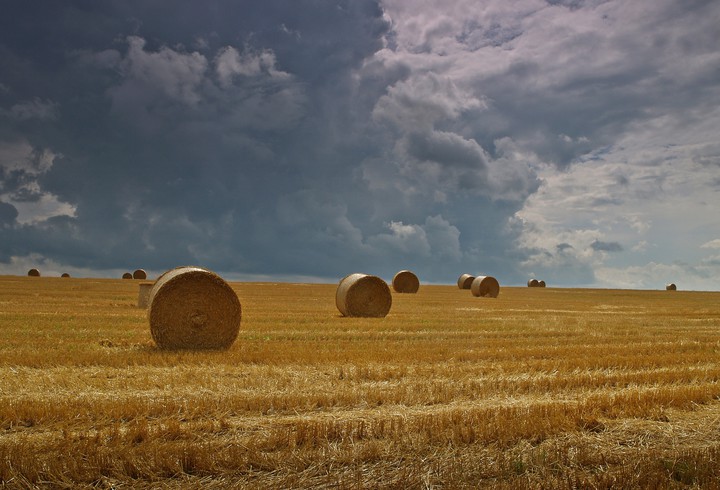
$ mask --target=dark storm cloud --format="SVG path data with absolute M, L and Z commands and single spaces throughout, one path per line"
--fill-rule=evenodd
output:
M 58 263 L 99 271 L 141 266 L 155 271 L 189 262 L 240 275 L 341 277 L 354 269 L 391 276 L 398 268 L 415 267 L 423 279 L 452 282 L 460 272 L 487 273 L 520 283 L 527 279 L 521 265 L 530 253 L 515 246 L 522 229 L 507 224 L 542 185 L 537 170 L 603 162 L 627 131 L 667 112 L 686 124 L 706 119 L 711 101 L 720 67 L 713 63 L 680 65 L 678 60 L 706 59 L 716 50 L 718 35 L 711 20 L 716 8 L 709 3 L 666 2 L 644 14 L 649 2 L 624 6 L 616 2 L 522 0 L 508 9 L 495 4 L 410 2 L 356 0 L 272 2 L 217 1 L 193 2 L 123 0 L 54 2 L 9 0 L 0 19 L 0 192 L 1 260 L 38 255 Z M 573 240 L 570 236 L 548 241 L 548 256 L 591 278 L 588 264 L 570 261 L 596 234 Z M 717 146 L 697 144 L 691 157 L 705 168 L 716 165 Z M 621 207 L 626 201 L 610 193 L 591 197 L 597 205 Z M 618 173 L 617 187 L 631 187 L 638 182 L 630 169 Z M 624 8 L 642 21 L 637 30 L 624 28 Z M 570 248 L 551 250 L 560 239 Z

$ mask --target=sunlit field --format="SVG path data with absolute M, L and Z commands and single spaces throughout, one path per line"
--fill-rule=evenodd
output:
M 499 298 L 477 298 L 455 286 L 421 286 L 419 294 L 394 294 L 390 315 L 381 319 L 342 318 L 334 304 L 336 285 L 230 283 L 242 302 L 243 316 L 239 337 L 229 350 L 217 352 L 166 352 L 155 348 L 144 311 L 136 307 L 139 281 L 13 277 L 0 277 L 0 483 L 8 488 L 47 487 L 144 488 L 608 488 L 720 487 L 720 293 L 502 287 Z

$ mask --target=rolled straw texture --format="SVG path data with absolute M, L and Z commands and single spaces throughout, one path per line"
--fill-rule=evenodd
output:
M 419 289 L 420 283 L 418 277 L 412 271 L 407 270 L 400 271 L 393 277 L 392 284 L 394 290 L 399 293 L 417 293 Z
M 150 292 L 152 287 L 155 283 L 140 283 L 138 291 L 138 300 L 137 304 L 138 308 L 147 308 L 149 301 Z
M 62 273 L 61 276 L 63 278 L 69 278 L 71 277 L 69 273 Z
M 40 277 L 40 275 L 41 275 L 39 270 L 35 268 L 33 268 L 28 271 L 27 275 L 31 277 Z
M 495 298 L 499 295 L 500 287 L 499 283 L 496 278 L 489 276 L 478 276 L 472 281 L 471 290 L 472 294 L 477 297 L 490 297 Z
M 235 292 L 220 276 L 206 269 L 190 266 L 183 266 L 166 272 L 156 280 L 149 294 L 147 314 L 153 339 L 161 349 L 226 349 L 230 347 L 238 335 L 241 319 L 241 304 Z
M 122 275 L 122 279 L 133 279 L 133 275 L 131 273 L 127 272 Z
M 666 285 L 666 290 L 671 291 L 675 291 L 677 290 L 677 286 L 673 283 L 670 283 Z
M 132 279 L 139 279 L 143 280 L 147 279 L 147 274 L 145 273 L 147 272 L 142 269 L 136 269 L 133 273 L 132 277 L 134 278 Z
M 458 288 L 461 289 L 471 289 L 471 287 L 472 283 L 475 278 L 476 277 L 469 274 L 463 274 L 459 277 L 458 282 Z
M 343 278 L 340 282 L 336 291 L 336 306 L 342 315 L 350 317 L 385 317 L 391 308 L 392 300 L 390 289 L 385 281 L 376 276 L 359 273 L 354 273 Z
M 539 281 L 536 279 L 530 279 L 529 281 L 528 279 L 527 286 L 530 287 L 539 287 Z
M 538 283 L 538 287 L 542 287 L 542 288 L 546 287 L 546 284 L 544 280 L 540 280 Z

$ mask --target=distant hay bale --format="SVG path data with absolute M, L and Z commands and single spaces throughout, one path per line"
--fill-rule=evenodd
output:
M 477 276 L 473 281 L 471 285 L 471 291 L 474 296 L 479 297 L 490 297 L 495 298 L 499 295 L 500 287 L 499 283 L 496 278 L 489 276 Z
M 350 317 L 385 317 L 391 308 L 392 296 L 387 283 L 379 277 L 360 273 L 354 273 L 343 278 L 340 282 L 336 291 L 336 306 L 342 315 Z
M 471 287 L 472 283 L 475 278 L 476 277 L 469 274 L 462 274 L 459 278 L 457 283 L 459 289 L 471 289 Z
M 544 280 L 540 280 L 538 283 L 538 287 L 542 287 L 542 288 L 546 287 L 546 284 Z
M 138 300 L 137 304 L 138 308 L 147 308 L 149 301 L 149 297 L 151 289 L 154 283 L 140 283 L 138 293 Z
M 677 286 L 673 283 L 670 283 L 666 285 L 666 290 L 671 291 L 675 291 L 677 290 Z
M 399 293 L 417 293 L 419 289 L 420 283 L 418 277 L 412 272 L 408 270 L 399 271 L 393 278 L 392 285 L 394 290 Z
M 27 275 L 31 277 L 40 277 L 40 275 L 41 275 L 39 270 L 35 268 L 33 268 L 28 271 Z
M 536 279 L 530 279 L 529 281 L 528 279 L 527 286 L 530 287 L 539 287 L 539 281 Z
M 127 272 L 122 275 L 122 279 L 133 279 L 133 275 L 131 273 Z
M 69 273 L 62 273 L 61 276 L 63 278 L 69 278 L 71 277 Z
M 220 276 L 206 269 L 190 266 L 184 266 L 167 271 L 155 281 L 149 293 L 147 314 L 153 339 L 161 349 L 228 349 L 238 336 L 241 319 L 241 304 L 235 292 Z
M 143 280 L 147 279 L 147 275 L 145 271 L 142 269 L 137 269 L 133 272 L 132 277 L 134 279 L 138 279 Z

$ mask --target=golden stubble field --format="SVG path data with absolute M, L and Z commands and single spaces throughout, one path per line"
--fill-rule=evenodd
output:
M 535 488 L 720 488 L 720 293 L 536 288 L 503 288 L 498 299 L 477 298 L 455 286 L 423 286 L 416 295 L 393 294 L 393 308 L 385 319 L 342 318 L 334 305 L 335 285 L 231 283 L 243 306 L 241 333 L 230 350 L 218 352 L 166 352 L 154 347 L 144 311 L 137 308 L 138 280 L 5 277 L 0 277 L 0 486 L 11 488 Z

